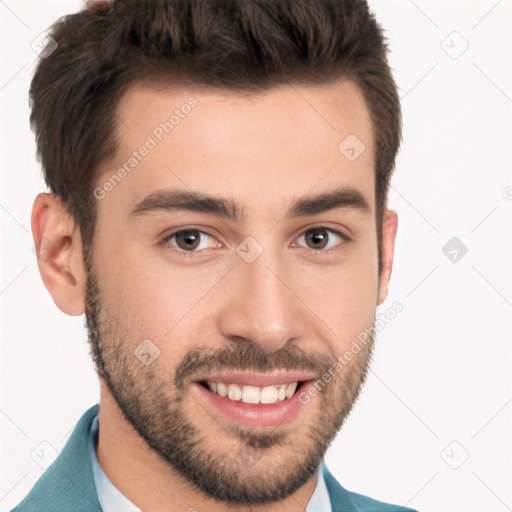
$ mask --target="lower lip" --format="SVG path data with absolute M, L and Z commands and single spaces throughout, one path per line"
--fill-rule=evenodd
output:
M 229 398 L 220 396 L 212 392 L 199 383 L 192 384 L 197 390 L 201 402 L 210 413 L 215 416 L 221 415 L 231 421 L 246 426 L 276 426 L 290 423 L 297 418 L 298 414 L 304 406 L 299 400 L 299 395 L 305 391 L 309 385 L 313 385 L 311 380 L 302 384 L 299 390 L 290 398 L 274 404 L 250 404 L 239 401 L 230 400 Z

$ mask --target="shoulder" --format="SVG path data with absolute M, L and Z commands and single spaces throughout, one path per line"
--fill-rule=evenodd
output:
M 353 492 L 347 490 L 336 480 L 325 464 L 323 464 L 322 469 L 326 485 L 331 502 L 332 512 L 419 512 L 415 510 L 404 506 L 387 503 Z
M 70 437 L 54 463 L 49 467 L 36 483 L 29 493 L 19 505 L 10 512 L 22 512 L 43 511 L 62 512 L 71 510 L 79 512 L 101 512 L 101 507 L 97 498 L 89 455 L 88 448 L 90 427 L 94 418 L 98 414 L 99 407 L 97 404 L 85 412 L 76 425 Z

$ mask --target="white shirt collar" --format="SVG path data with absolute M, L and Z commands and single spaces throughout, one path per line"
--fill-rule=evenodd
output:
M 96 450 L 99 428 L 98 415 L 96 415 L 91 426 L 89 444 L 89 455 L 91 460 L 96 490 L 100 504 L 104 512 L 143 512 L 129 500 L 113 485 L 104 472 L 98 460 Z
M 143 512 L 123 495 L 110 481 L 102 469 L 97 457 L 96 450 L 99 428 L 98 416 L 97 414 L 92 423 L 90 431 L 89 448 L 89 454 L 92 465 L 94 480 L 99 502 L 104 512 Z M 315 490 L 308 504 L 305 512 L 332 512 L 329 496 L 323 475 L 321 466 L 318 472 L 318 478 Z
M 322 470 L 323 462 L 319 468 L 317 475 L 318 476 L 317 483 L 315 490 L 310 500 L 307 505 L 305 512 L 332 512 L 330 497 L 326 485 Z

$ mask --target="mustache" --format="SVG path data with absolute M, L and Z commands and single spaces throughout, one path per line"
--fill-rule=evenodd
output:
M 203 373 L 215 370 L 246 370 L 250 370 L 263 373 L 278 370 L 311 372 L 320 375 L 324 374 L 336 359 L 319 353 L 306 353 L 295 346 L 287 346 L 278 351 L 268 354 L 263 351 L 255 344 L 249 340 L 243 340 L 235 342 L 231 341 L 228 346 L 218 349 L 195 346 L 189 351 L 178 365 L 175 372 L 174 382 L 177 387 L 182 387 L 192 382 Z

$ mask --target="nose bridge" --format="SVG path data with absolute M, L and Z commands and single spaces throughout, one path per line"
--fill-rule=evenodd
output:
M 288 283 L 288 277 L 291 273 L 287 271 L 282 256 L 279 251 L 273 251 L 266 249 L 250 264 L 241 257 L 235 260 L 235 267 L 230 274 L 229 292 L 227 290 L 227 302 L 222 309 L 220 321 L 220 327 L 223 335 L 227 337 L 243 337 L 253 342 L 266 352 L 272 352 L 280 349 L 291 339 L 300 337 L 303 333 L 305 326 L 305 320 L 300 301 L 293 295 L 293 283 Z

